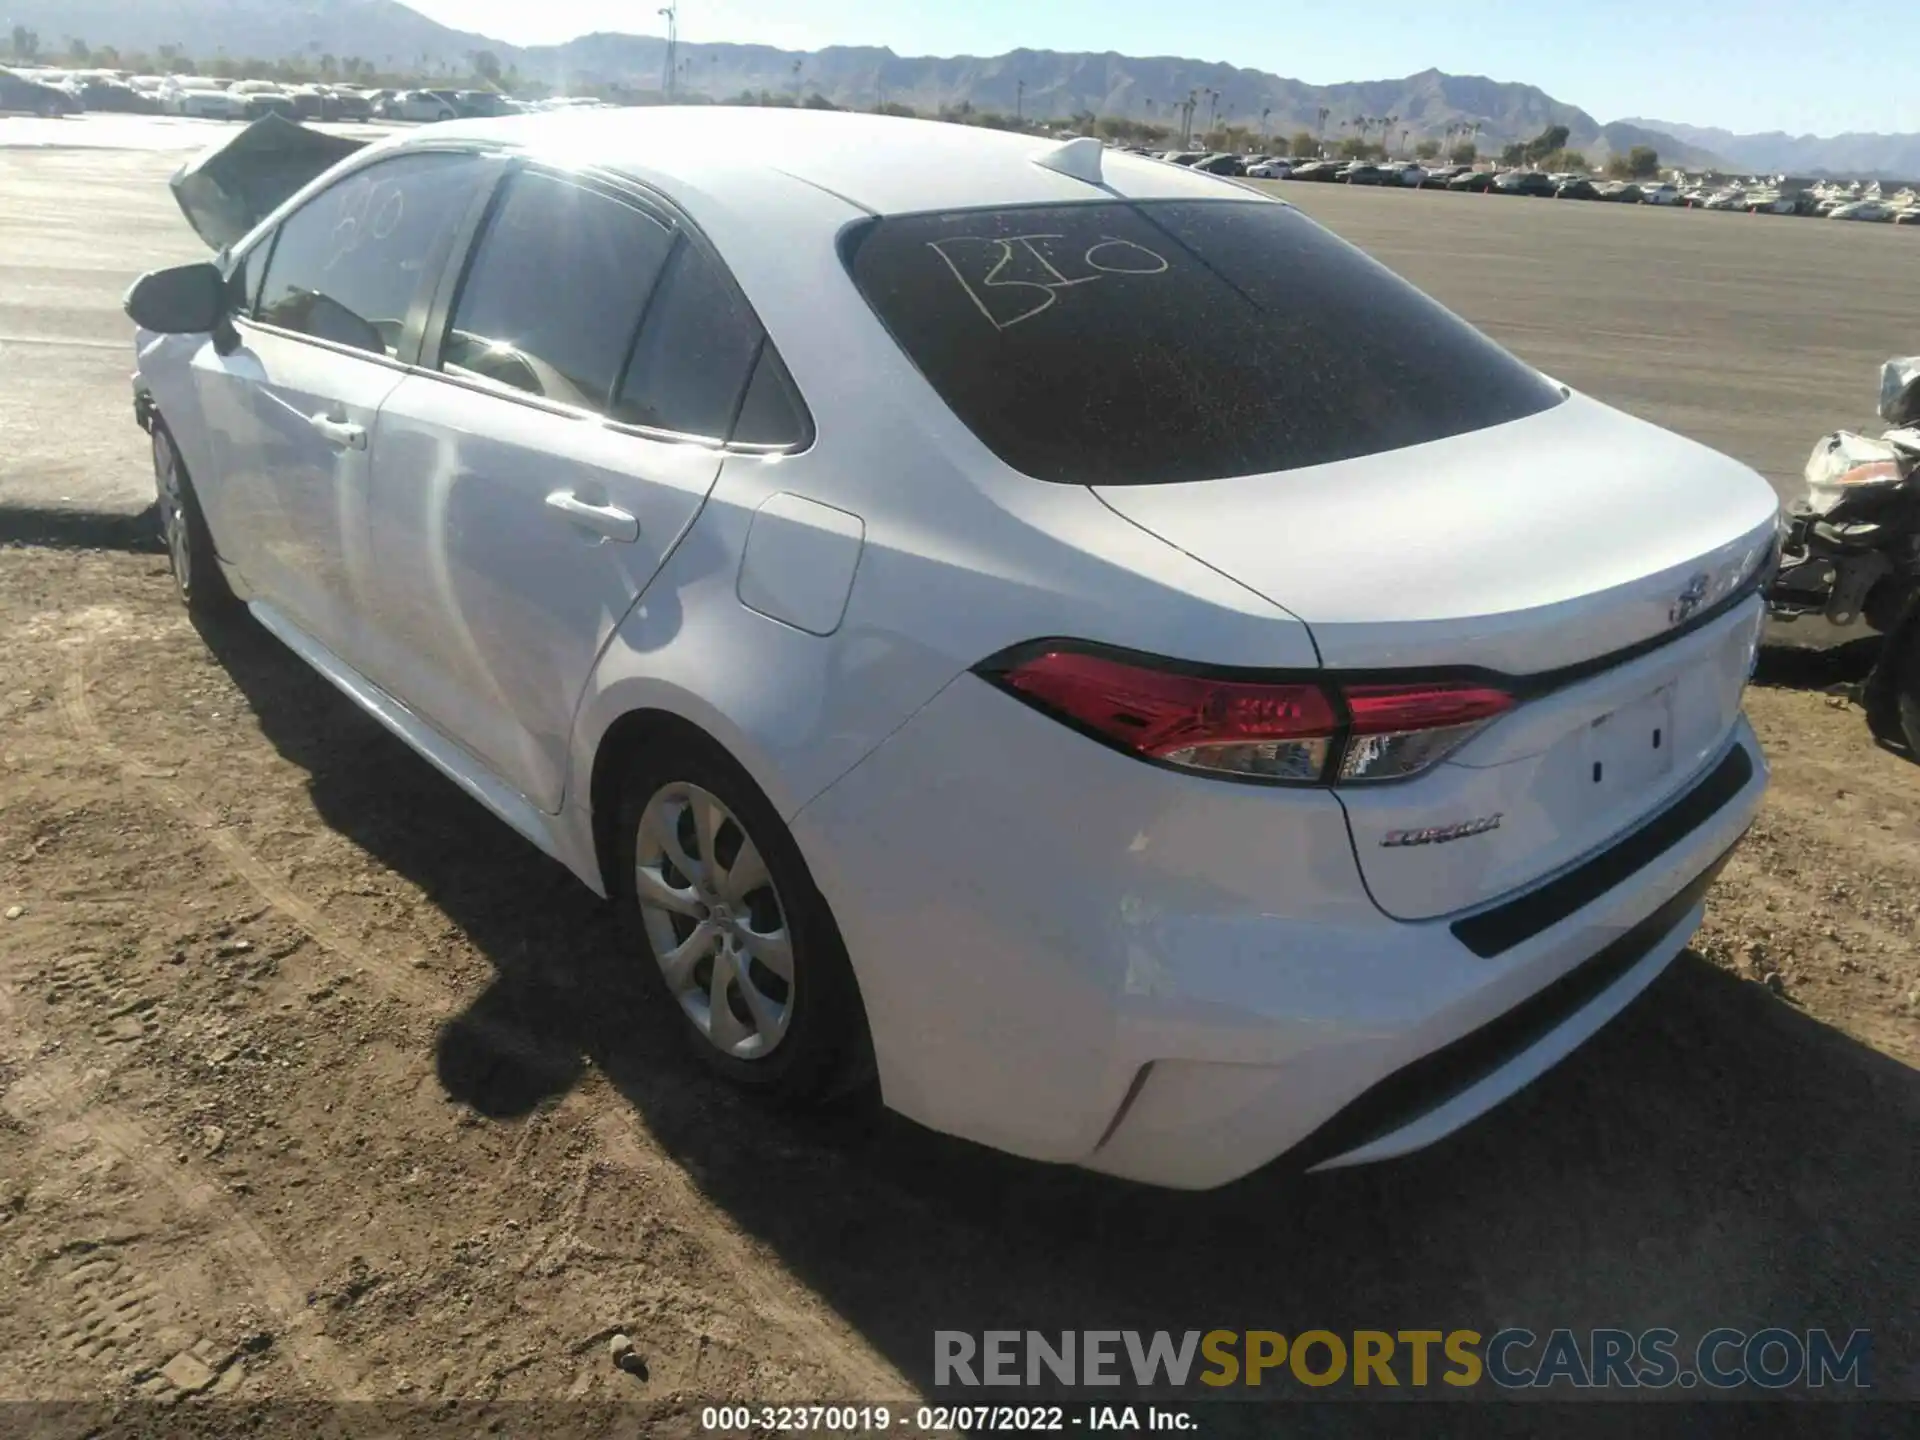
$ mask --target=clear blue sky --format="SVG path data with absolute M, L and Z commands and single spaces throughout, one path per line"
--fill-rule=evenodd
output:
M 1747 131 L 1920 131 L 1920 67 L 1912 61 L 1916 0 L 1440 0 L 1429 3 L 1303 0 L 1283 5 L 1183 5 L 1161 0 L 684 0 L 679 31 L 685 40 L 753 42 L 803 50 L 834 44 L 886 45 L 902 55 L 999 54 L 1011 49 L 1102 50 L 1227 62 L 1320 83 L 1404 76 L 1430 67 L 1534 84 L 1606 121 L 1634 115 Z M 405 0 L 443 23 L 521 44 L 558 42 L 594 30 L 663 34 L 659 0 Z

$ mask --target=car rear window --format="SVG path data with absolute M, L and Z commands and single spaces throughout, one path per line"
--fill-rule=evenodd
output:
M 851 234 L 844 253 L 854 282 L 902 348 L 962 421 L 1007 464 L 1044 481 L 1107 485 L 1165 483 L 1288 470 L 1416 445 L 1522 418 L 1560 402 L 1562 391 L 1430 298 L 1289 206 L 1259 201 L 1147 201 L 966 211 L 878 218 Z

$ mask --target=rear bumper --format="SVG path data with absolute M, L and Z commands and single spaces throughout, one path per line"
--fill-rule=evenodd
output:
M 1452 1003 L 1369 1035 L 1340 1036 L 1279 1066 L 1251 1067 L 1184 1062 L 1165 1075 L 1154 1065 L 1106 1143 L 1082 1164 L 1149 1182 L 1196 1188 L 1224 1183 L 1277 1156 L 1302 1169 L 1324 1169 L 1393 1158 L 1430 1145 L 1489 1111 L 1558 1063 L 1621 1011 L 1675 959 L 1701 921 L 1704 894 L 1750 824 L 1765 788 L 1767 769 L 1744 718 L 1732 746 L 1707 774 L 1646 826 L 1526 895 L 1471 918 L 1398 926 L 1410 962 L 1454 973 L 1464 984 Z M 1578 887 L 1616 856 L 1633 856 L 1637 842 L 1670 815 L 1683 827 L 1612 884 L 1550 925 L 1531 930 L 1530 902 L 1560 906 L 1555 886 Z M 1297 1098 L 1302 1089 L 1317 1095 L 1325 1114 L 1305 1116 Z
M 795 833 L 840 924 L 863 989 L 886 1103 L 926 1125 L 1015 1152 L 1183 1189 L 1219 1186 L 1294 1150 L 1313 1167 L 1387 1158 L 1430 1143 L 1491 1108 L 1570 1052 L 1636 996 L 1680 950 L 1699 921 L 1702 880 L 1746 830 L 1765 790 L 1765 763 L 1744 719 L 1709 771 L 1739 749 L 1747 778 L 1639 867 L 1488 954 L 1474 954 L 1447 919 L 1410 923 L 1385 918 L 1362 889 L 1338 803 L 1322 792 L 1251 789 L 1173 775 L 1113 754 L 966 676 L 795 818 Z

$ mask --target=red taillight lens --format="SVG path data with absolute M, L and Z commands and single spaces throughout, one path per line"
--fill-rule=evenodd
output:
M 1000 683 L 1132 752 L 1189 768 L 1295 781 L 1315 781 L 1324 777 L 1331 741 L 1341 724 L 1323 689 L 1311 683 L 1247 683 L 1153 669 L 1081 652 L 1047 651 L 999 672 Z
M 1491 719 L 1514 706 L 1510 694 L 1484 686 L 1441 684 L 1437 685 L 1350 685 L 1343 690 L 1352 719 L 1350 735 L 1342 756 L 1338 778 L 1350 782 L 1398 779 L 1421 771 L 1455 750 Z
M 1400 685 L 1226 679 L 1066 648 L 1044 650 L 1007 665 L 982 667 L 996 683 L 1132 753 L 1196 771 L 1299 783 L 1361 783 L 1404 778 L 1435 764 L 1515 703 L 1510 694 L 1484 685 L 1439 683 Z

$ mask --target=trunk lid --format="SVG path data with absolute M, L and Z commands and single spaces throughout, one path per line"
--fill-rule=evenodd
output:
M 1407 781 L 1341 789 L 1362 874 L 1381 909 L 1401 919 L 1427 919 L 1472 907 L 1525 885 L 1598 848 L 1676 795 L 1720 752 L 1737 720 L 1762 621 L 1757 598 L 1724 607 L 1772 547 L 1778 499 L 1759 475 L 1717 453 L 1578 396 L 1535 416 L 1431 444 L 1293 472 L 1160 486 L 1095 487 L 1101 499 L 1120 514 L 1283 607 L 1308 625 L 1324 666 L 1334 672 L 1474 668 L 1517 679 L 1529 697 L 1438 766 Z M 1406 832 L 1454 832 L 1409 844 Z
M 365 147 L 367 142 L 319 132 L 272 112 L 182 165 L 169 182 L 177 202 L 196 233 L 214 251 L 222 251 L 246 235 L 284 201 L 341 160 Z

